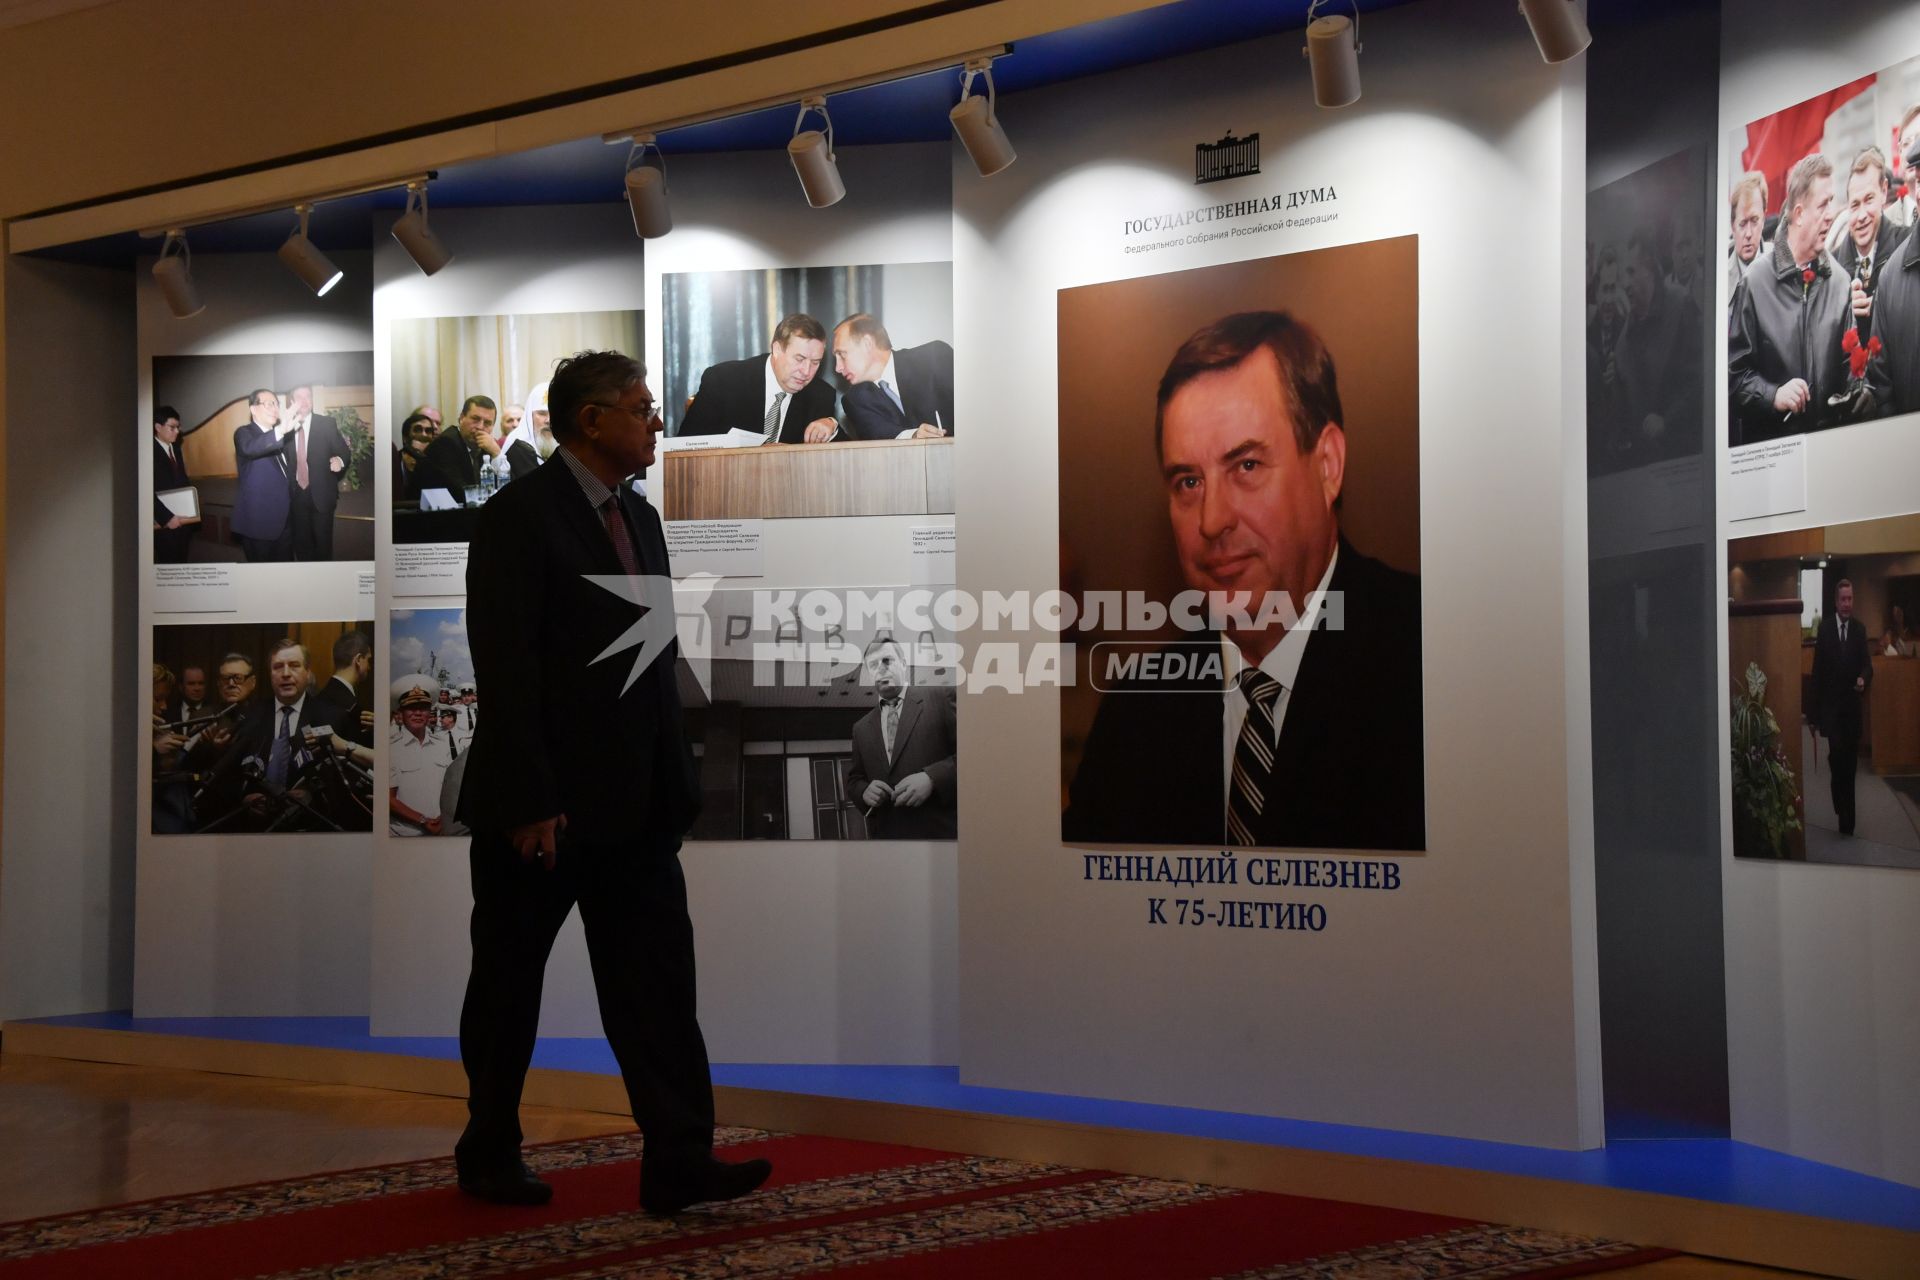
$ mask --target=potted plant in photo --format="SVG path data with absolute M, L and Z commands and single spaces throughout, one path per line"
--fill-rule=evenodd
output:
M 1744 686 L 1736 681 L 1731 704 L 1734 843 L 1735 856 L 1777 858 L 1790 857 L 1790 833 L 1801 829 L 1799 795 L 1793 771 L 1780 744 L 1780 725 L 1765 700 L 1769 680 L 1757 664 L 1750 662 L 1744 674 Z

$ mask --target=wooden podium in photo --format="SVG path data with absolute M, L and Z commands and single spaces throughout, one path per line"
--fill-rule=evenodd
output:
M 663 506 L 666 520 L 706 520 L 873 515 L 953 514 L 952 438 L 927 440 L 893 440 L 675 450 L 663 452 Z

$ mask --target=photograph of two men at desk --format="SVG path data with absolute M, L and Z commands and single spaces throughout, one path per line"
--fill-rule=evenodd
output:
M 662 276 L 662 360 L 648 373 L 664 419 L 661 462 L 650 497 L 668 520 L 952 513 L 951 444 L 955 431 L 950 263 L 920 263 L 679 273 Z M 642 313 L 631 312 L 441 318 L 395 322 L 393 347 L 395 541 L 465 542 L 478 508 L 497 489 L 545 462 L 555 447 L 545 420 L 545 377 L 555 360 L 590 346 L 644 352 Z

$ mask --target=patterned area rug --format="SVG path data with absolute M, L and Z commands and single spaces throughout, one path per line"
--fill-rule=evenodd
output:
M 556 1186 L 553 1204 L 537 1209 L 486 1206 L 457 1192 L 450 1158 L 387 1166 L 223 1190 L 0 1226 L 0 1280 L 40 1277 L 303 1277 L 355 1280 L 484 1276 L 744 1280 L 848 1274 L 871 1280 L 1049 1277 L 1269 1280 L 1479 1280 L 1586 1275 L 1671 1256 L 1669 1251 L 1388 1209 L 863 1142 L 727 1129 L 719 1137 L 730 1158 L 766 1155 L 777 1169 L 766 1189 L 738 1202 L 660 1220 L 637 1210 L 639 1138 L 623 1135 L 532 1147 L 527 1161 Z

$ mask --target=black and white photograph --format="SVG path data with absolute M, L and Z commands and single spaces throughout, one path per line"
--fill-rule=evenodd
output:
M 952 512 L 951 444 L 959 432 L 955 403 L 951 263 L 940 262 L 665 274 L 663 278 L 664 402 L 669 439 L 663 443 L 663 514 L 670 520 Z
M 373 353 L 361 352 L 153 357 L 151 422 L 152 544 L 154 563 L 224 562 L 371 561 L 374 554 Z
M 151 682 L 152 832 L 157 835 L 301 832 L 370 832 L 373 811 L 374 707 L 369 688 L 375 663 L 370 620 L 342 622 L 207 623 L 154 626 Z
M 549 421 L 547 386 L 556 363 L 583 350 L 618 350 L 640 360 L 644 350 L 643 314 L 639 310 L 398 319 L 392 323 L 390 384 L 387 409 L 394 426 L 387 465 L 391 468 L 395 543 L 465 543 L 483 503 L 502 487 L 547 462 L 556 447 Z

